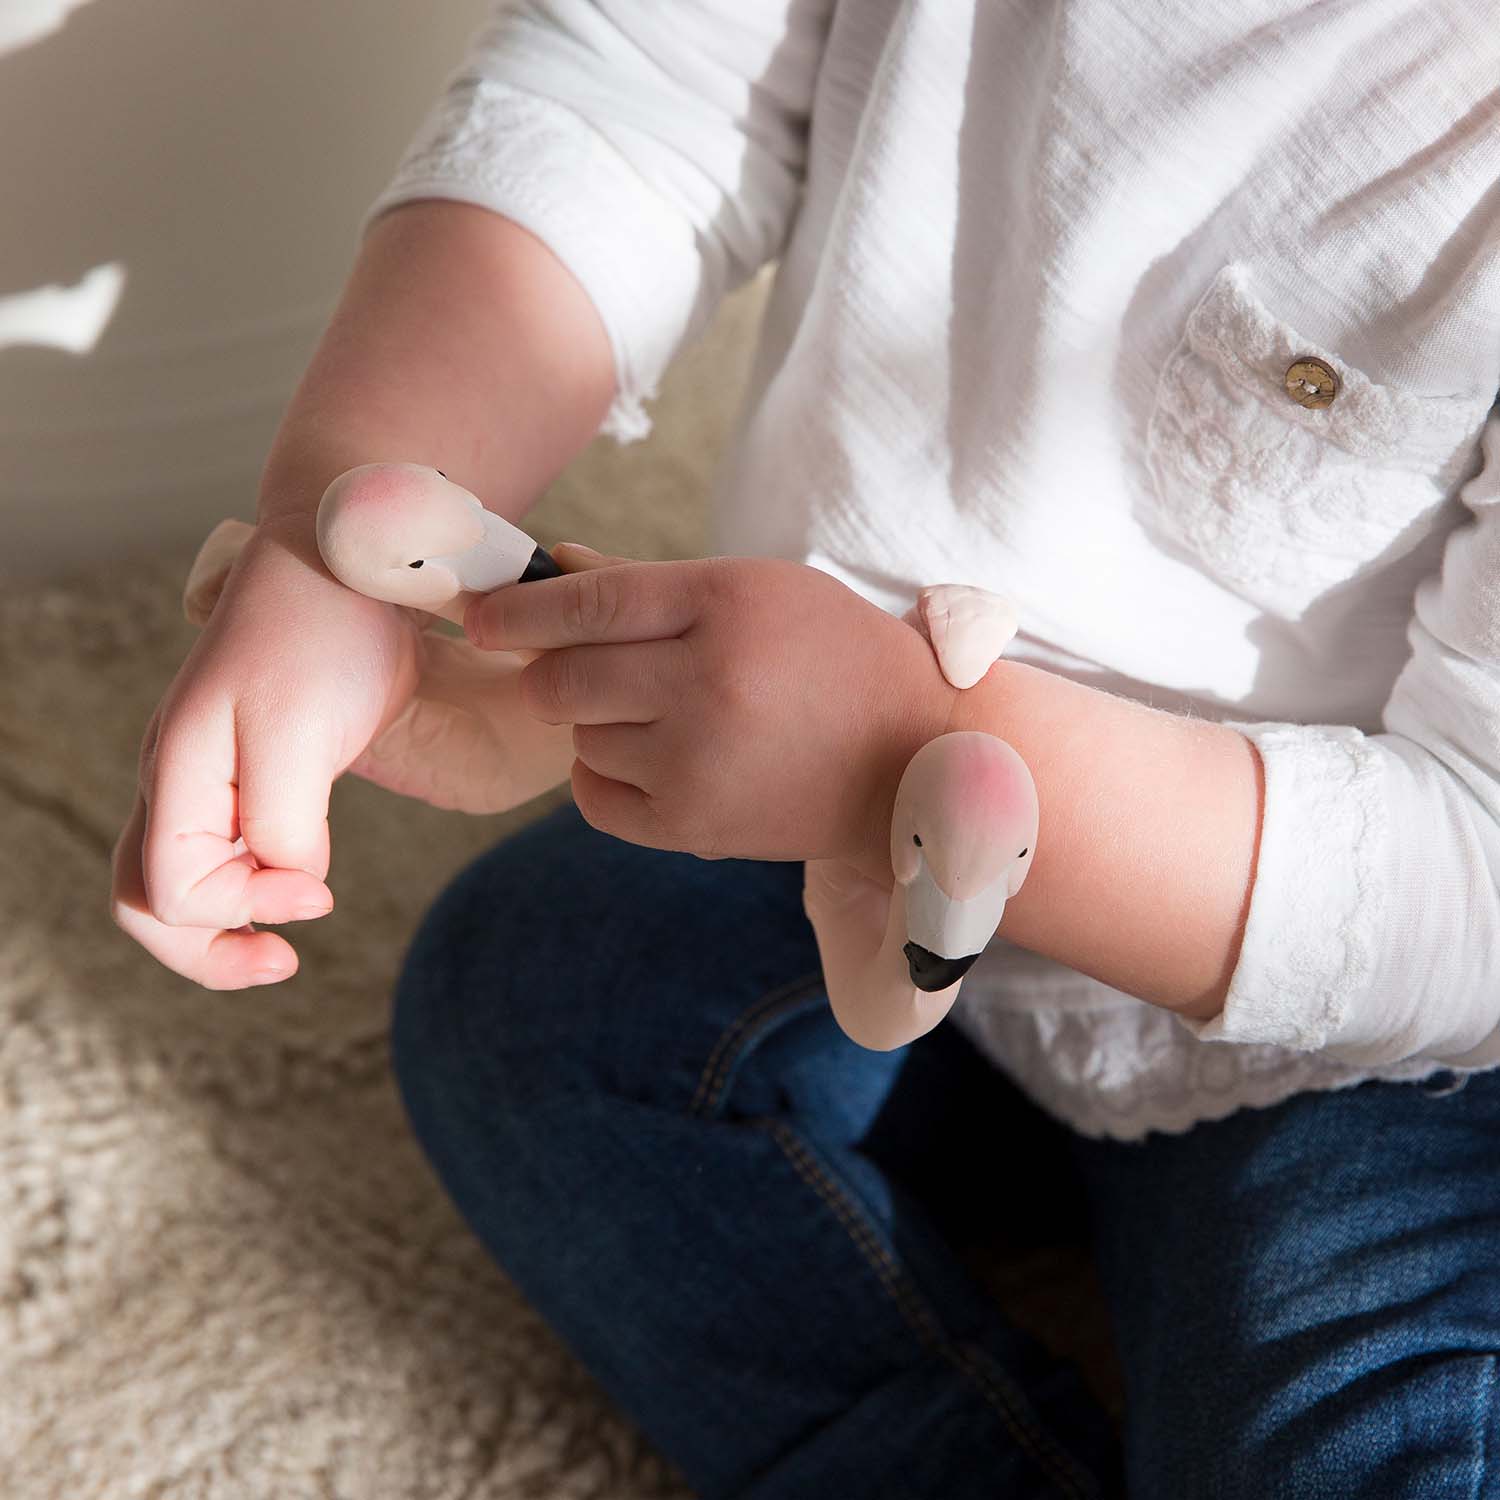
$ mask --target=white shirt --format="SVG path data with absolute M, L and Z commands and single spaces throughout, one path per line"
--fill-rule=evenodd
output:
M 1155 707 L 1230 723 L 1257 743 L 1267 775 L 1261 846 L 1247 929 L 1222 1015 L 1191 1023 L 996 938 L 967 977 L 954 1017 L 1035 1099 L 1083 1132 L 1132 1138 L 1317 1088 L 1500 1064 L 1500 409 L 1500 29 L 1486 0 L 1215 0 L 1169 8 L 1097 0 L 532 0 L 491 13 L 361 228 L 394 202 L 429 195 L 480 203 L 524 225 L 552 248 L 592 296 L 612 340 L 620 391 L 604 430 L 636 438 L 663 369 L 731 288 L 779 257 L 747 400 L 715 494 L 712 551 L 804 560 L 896 613 L 928 582 L 973 582 L 1015 598 L 1022 626 L 1006 655 Z M 1306 409 L 1286 393 L 1286 369 L 1310 354 L 1339 377 L 1333 405 Z

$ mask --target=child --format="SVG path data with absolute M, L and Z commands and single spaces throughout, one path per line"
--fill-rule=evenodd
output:
M 743 416 L 716 498 L 712 560 L 654 565 L 612 560 L 490 599 L 469 621 L 480 645 L 553 647 L 528 673 L 528 707 L 576 730 L 575 801 L 479 859 L 441 898 L 413 942 L 396 1000 L 395 1065 L 416 1130 L 459 1208 L 516 1283 L 703 1497 L 1235 1496 L 1489 1493 L 1500 1326 L 1500 626 L 1500 126 L 1497 31 L 1481 1 L 1150 6 L 914 0 L 537 0 L 493 13 L 367 220 L 349 288 L 283 422 L 263 477 L 259 530 L 147 733 L 139 803 L 117 850 L 116 919 L 168 965 L 213 988 L 275 981 L 296 965 L 273 924 L 327 910 L 327 788 L 403 705 L 416 673 L 415 627 L 402 612 L 343 591 L 319 566 L 310 516 L 329 479 L 360 462 L 428 462 L 514 520 L 598 429 L 638 438 L 658 375 L 731 287 L 780 259 Z M 895 1055 L 856 1049 L 830 1019 L 796 861 L 842 854 L 879 873 L 896 774 L 918 744 L 947 727 L 989 728 L 1026 757 L 1042 804 L 1036 863 L 945 1027 Z M 977 1216 L 1025 1219 L 1040 1163 L 1086 1201 L 1127 1387 L 1124 1451 L 1078 1379 L 1012 1326 L 965 1272 L 952 1241 Z M 899 612 L 926 582 L 975 582 L 1017 600 L 1022 632 L 981 685 L 954 695 Z M 929 1190 L 934 1148 L 961 1187 L 958 1207 Z

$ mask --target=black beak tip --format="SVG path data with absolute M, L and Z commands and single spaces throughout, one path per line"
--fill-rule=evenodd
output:
M 909 941 L 903 947 L 912 983 L 925 993 L 935 993 L 947 989 L 963 977 L 977 960 L 977 953 L 956 958 L 946 958 L 933 953 L 924 947 Z
M 538 545 L 535 549 L 525 569 L 516 582 L 536 581 L 541 579 L 562 576 L 563 570 L 543 547 Z

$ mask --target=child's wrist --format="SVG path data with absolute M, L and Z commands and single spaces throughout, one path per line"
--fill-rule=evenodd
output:
M 963 694 L 945 680 L 928 642 L 915 631 L 903 671 L 892 676 L 902 687 L 890 700 L 899 706 L 871 749 L 873 790 L 847 860 L 865 877 L 889 887 L 893 880 L 890 859 L 891 826 L 897 790 L 911 760 L 923 744 L 948 732 Z
M 336 477 L 359 465 L 381 461 L 433 462 L 435 468 L 443 463 L 442 456 L 430 460 L 420 451 L 391 454 L 383 451 L 390 445 L 353 430 L 335 435 L 286 432 L 277 439 L 266 462 L 258 486 L 257 521 L 302 522 L 312 530 L 323 495 Z M 420 450 L 423 444 L 405 445 Z

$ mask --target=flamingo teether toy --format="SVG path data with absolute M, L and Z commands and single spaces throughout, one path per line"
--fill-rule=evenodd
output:
M 950 1010 L 967 971 L 991 937 L 1031 866 L 1039 824 L 1036 789 L 1026 764 L 1009 744 L 987 733 L 960 730 L 928 741 L 912 756 L 897 790 L 891 828 L 892 890 L 872 882 L 840 860 L 807 861 L 803 905 L 815 933 L 833 1014 L 848 1036 L 865 1047 L 889 1051 L 932 1029 Z M 339 474 L 322 496 L 317 517 L 318 547 L 331 572 L 345 585 L 371 597 L 418 610 L 426 628 L 442 617 L 459 623 L 473 594 L 562 572 L 543 548 L 432 467 L 381 462 Z M 516 678 L 539 651 L 480 651 L 465 640 L 423 629 L 421 675 L 409 705 L 349 768 L 393 790 L 442 806 L 476 812 L 508 810 L 569 779 L 574 753 L 571 725 L 545 725 L 522 710 Z M 927 636 L 946 678 L 958 689 L 973 686 L 998 658 L 1018 626 L 1009 602 L 977 587 L 942 585 L 923 589 L 904 620 Z M 204 624 L 252 527 L 230 519 L 212 531 L 191 567 L 183 600 L 190 621 Z
M 895 887 L 887 891 L 839 860 L 807 861 L 803 906 L 814 928 L 831 1008 L 845 1033 L 866 1048 L 890 1051 L 935 1027 L 952 1007 L 964 977 L 1001 922 L 1005 903 L 1024 884 L 1036 847 L 1039 813 L 1035 784 L 1023 759 L 1007 742 L 981 731 L 959 731 L 935 737 L 917 749 L 900 780 L 893 810 L 890 848 Z M 1003 597 L 962 584 L 924 587 L 904 620 L 926 636 L 948 681 L 962 690 L 979 682 L 1018 628 L 1015 611 Z

